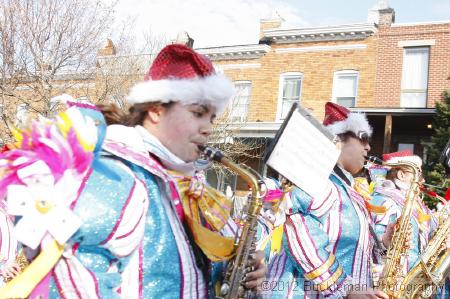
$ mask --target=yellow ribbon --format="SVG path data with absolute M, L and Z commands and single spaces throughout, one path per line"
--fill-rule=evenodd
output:
M 201 182 L 195 177 L 186 177 L 174 172 L 170 172 L 176 181 L 186 221 L 192 233 L 196 243 L 210 260 L 214 262 L 227 260 L 233 257 L 235 252 L 235 239 L 222 236 L 218 233 L 225 225 L 230 217 L 232 203 L 230 199 L 215 189 L 208 186 Z M 211 226 L 212 230 L 205 227 L 202 222 L 202 218 Z
M 284 229 L 284 225 L 280 225 L 273 230 L 271 240 L 272 240 L 271 245 L 271 252 L 278 253 L 281 251 L 282 240 Z
M 33 290 L 39 283 L 52 269 L 59 260 L 64 250 L 64 246 L 59 244 L 54 240 L 46 246 L 27 268 L 17 276 L 10 281 L 4 286 L 0 288 L 0 299 L 13 298 L 27 298 Z

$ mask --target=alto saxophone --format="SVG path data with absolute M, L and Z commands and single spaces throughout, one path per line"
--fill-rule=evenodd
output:
M 24 250 L 20 250 L 15 259 L 15 261 L 19 267 L 20 269 L 19 273 L 20 272 L 22 272 L 29 264 L 28 260 L 25 255 L 23 251 Z M 5 278 L 4 281 L 5 283 L 10 281 L 11 279 L 12 281 L 12 277 L 8 277 L 10 278 Z
M 413 172 L 414 178 L 408 191 L 405 198 L 405 202 L 399 219 L 393 235 L 391 243 L 386 256 L 386 262 L 381 275 L 380 279 L 377 286 L 391 298 L 399 298 L 398 291 L 402 288 L 404 263 L 408 256 L 409 246 L 407 242 L 411 216 L 416 198 L 420 191 L 419 186 L 419 179 L 420 169 L 413 163 L 405 161 L 401 163 L 383 163 L 383 165 L 390 167 L 400 166 L 409 168 Z M 372 160 L 373 163 L 378 161 Z
M 244 222 L 239 239 L 235 245 L 236 251 L 234 258 L 228 264 L 225 273 L 224 280 L 220 288 L 220 292 L 217 297 L 225 299 L 245 298 L 249 298 L 252 294 L 251 290 L 245 289 L 243 284 L 245 276 L 251 269 L 251 257 L 256 249 L 256 238 L 258 222 L 257 219 L 263 204 L 261 194 L 261 189 L 260 184 L 256 176 L 246 169 L 234 163 L 227 158 L 218 150 L 208 147 L 200 147 L 200 150 L 210 159 L 221 163 L 243 178 L 251 187 L 251 193 L 244 217 Z
M 446 246 L 447 239 L 450 235 L 450 207 L 448 202 L 445 208 L 442 209 L 439 216 L 439 224 L 426 248 L 419 258 L 418 262 L 408 273 L 402 283 L 405 287 L 400 290 L 399 297 L 402 298 L 429 298 L 438 288 L 444 284 L 445 280 L 450 274 L 450 249 Z

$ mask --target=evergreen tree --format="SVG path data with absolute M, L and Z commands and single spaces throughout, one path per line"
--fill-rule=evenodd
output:
M 435 191 L 442 194 L 442 190 L 450 187 L 450 180 L 446 174 L 444 166 L 439 161 L 440 156 L 450 138 L 450 91 L 448 90 L 442 93 L 441 101 L 436 103 L 436 115 L 434 116 L 433 123 L 434 132 L 431 138 L 431 143 L 425 145 L 427 152 L 427 162 L 424 168 L 425 179 L 428 184 L 441 187 L 442 189 L 436 189 Z M 424 200 L 429 207 L 433 208 L 437 205 L 438 200 L 427 195 Z

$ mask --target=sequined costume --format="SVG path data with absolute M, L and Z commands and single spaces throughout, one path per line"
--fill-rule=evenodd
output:
M 350 186 L 352 179 L 350 174 L 339 168 L 335 168 L 341 175 L 331 173 L 328 195 L 324 198 L 312 198 L 300 189 L 296 188 L 292 191 L 291 196 L 293 206 L 288 214 L 284 228 L 283 244 L 285 249 L 269 264 L 269 273 L 271 289 L 265 293 L 269 298 L 312 298 L 328 296 L 337 297 L 343 297 L 352 290 L 362 291 L 371 286 L 371 272 L 373 240 L 369 232 L 370 218 L 363 198 Z
M 182 222 L 183 213 L 177 188 L 168 170 L 175 170 L 185 174 L 193 175 L 193 163 L 185 163 L 168 151 L 156 138 L 151 135 L 141 126 L 131 128 L 118 125 L 108 127 L 107 139 L 104 145 L 105 150 L 123 159 L 145 184 L 148 191 L 150 206 L 146 219 L 145 235 L 140 253 L 135 255 L 128 268 L 138 268 L 144 271 L 138 276 L 129 275 L 124 277 L 124 281 L 128 281 L 129 285 L 140 286 L 139 288 L 129 288 L 129 298 L 206 298 L 208 294 L 208 286 L 207 281 L 209 274 L 202 271 L 198 266 L 191 241 Z M 236 227 L 231 221 L 223 230 L 223 234 L 234 235 Z

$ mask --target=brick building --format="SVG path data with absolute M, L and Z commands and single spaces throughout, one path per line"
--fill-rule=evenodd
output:
M 196 49 L 212 59 L 217 68 L 227 74 L 234 82 L 238 91 L 231 106 L 230 121 L 240 124 L 238 137 L 263 138 L 269 143 L 293 102 L 299 102 L 319 119 L 323 118 L 325 102 L 330 100 L 346 106 L 355 111 L 365 112 L 374 130 L 371 153 L 378 155 L 387 152 L 411 148 L 416 154 L 426 156 L 421 143 L 429 141 L 434 106 L 443 91 L 450 88 L 450 81 L 446 79 L 450 74 L 450 21 L 407 24 L 395 24 L 395 10 L 386 5 L 385 1 L 380 1 L 369 13 L 367 23 L 319 27 L 284 29 L 282 25 L 284 20 L 280 17 L 261 20 L 259 44 Z M 246 162 L 265 175 L 266 169 L 259 159 Z M 229 184 L 235 184 L 232 179 Z
M 288 29 L 283 27 L 284 20 L 279 16 L 261 20 L 258 44 L 244 45 L 231 45 L 219 47 L 196 49 L 211 59 L 218 70 L 227 74 L 235 84 L 237 92 L 230 107 L 228 127 L 234 128 L 233 138 L 250 138 L 266 145 L 271 141 L 293 102 L 299 102 L 321 121 L 324 113 L 324 103 L 330 100 L 349 107 L 353 111 L 365 112 L 374 130 L 371 153 L 376 154 L 410 148 L 417 154 L 424 156 L 422 143 L 429 140 L 434 107 L 443 90 L 450 89 L 450 42 L 450 21 L 400 24 L 395 23 L 395 11 L 380 0 L 374 8 L 369 10 L 368 21 L 364 23 Z M 150 54 L 142 55 L 117 55 L 112 41 L 108 40 L 104 48 L 99 50 L 96 68 L 90 74 L 69 74 L 71 78 L 62 78 L 54 90 L 54 95 L 66 92 L 82 99 L 86 97 L 93 101 L 108 99 L 121 103 L 131 85 L 140 79 L 155 55 Z M 264 174 L 268 170 L 259 158 L 244 162 Z M 17 115 L 18 120 L 26 118 L 27 110 L 18 104 L 7 108 Z M 236 178 L 227 183 L 235 187 Z M 185 40 L 191 45 L 193 41 L 186 35 Z M 0 124 L 0 130 L 5 131 L 4 124 Z

